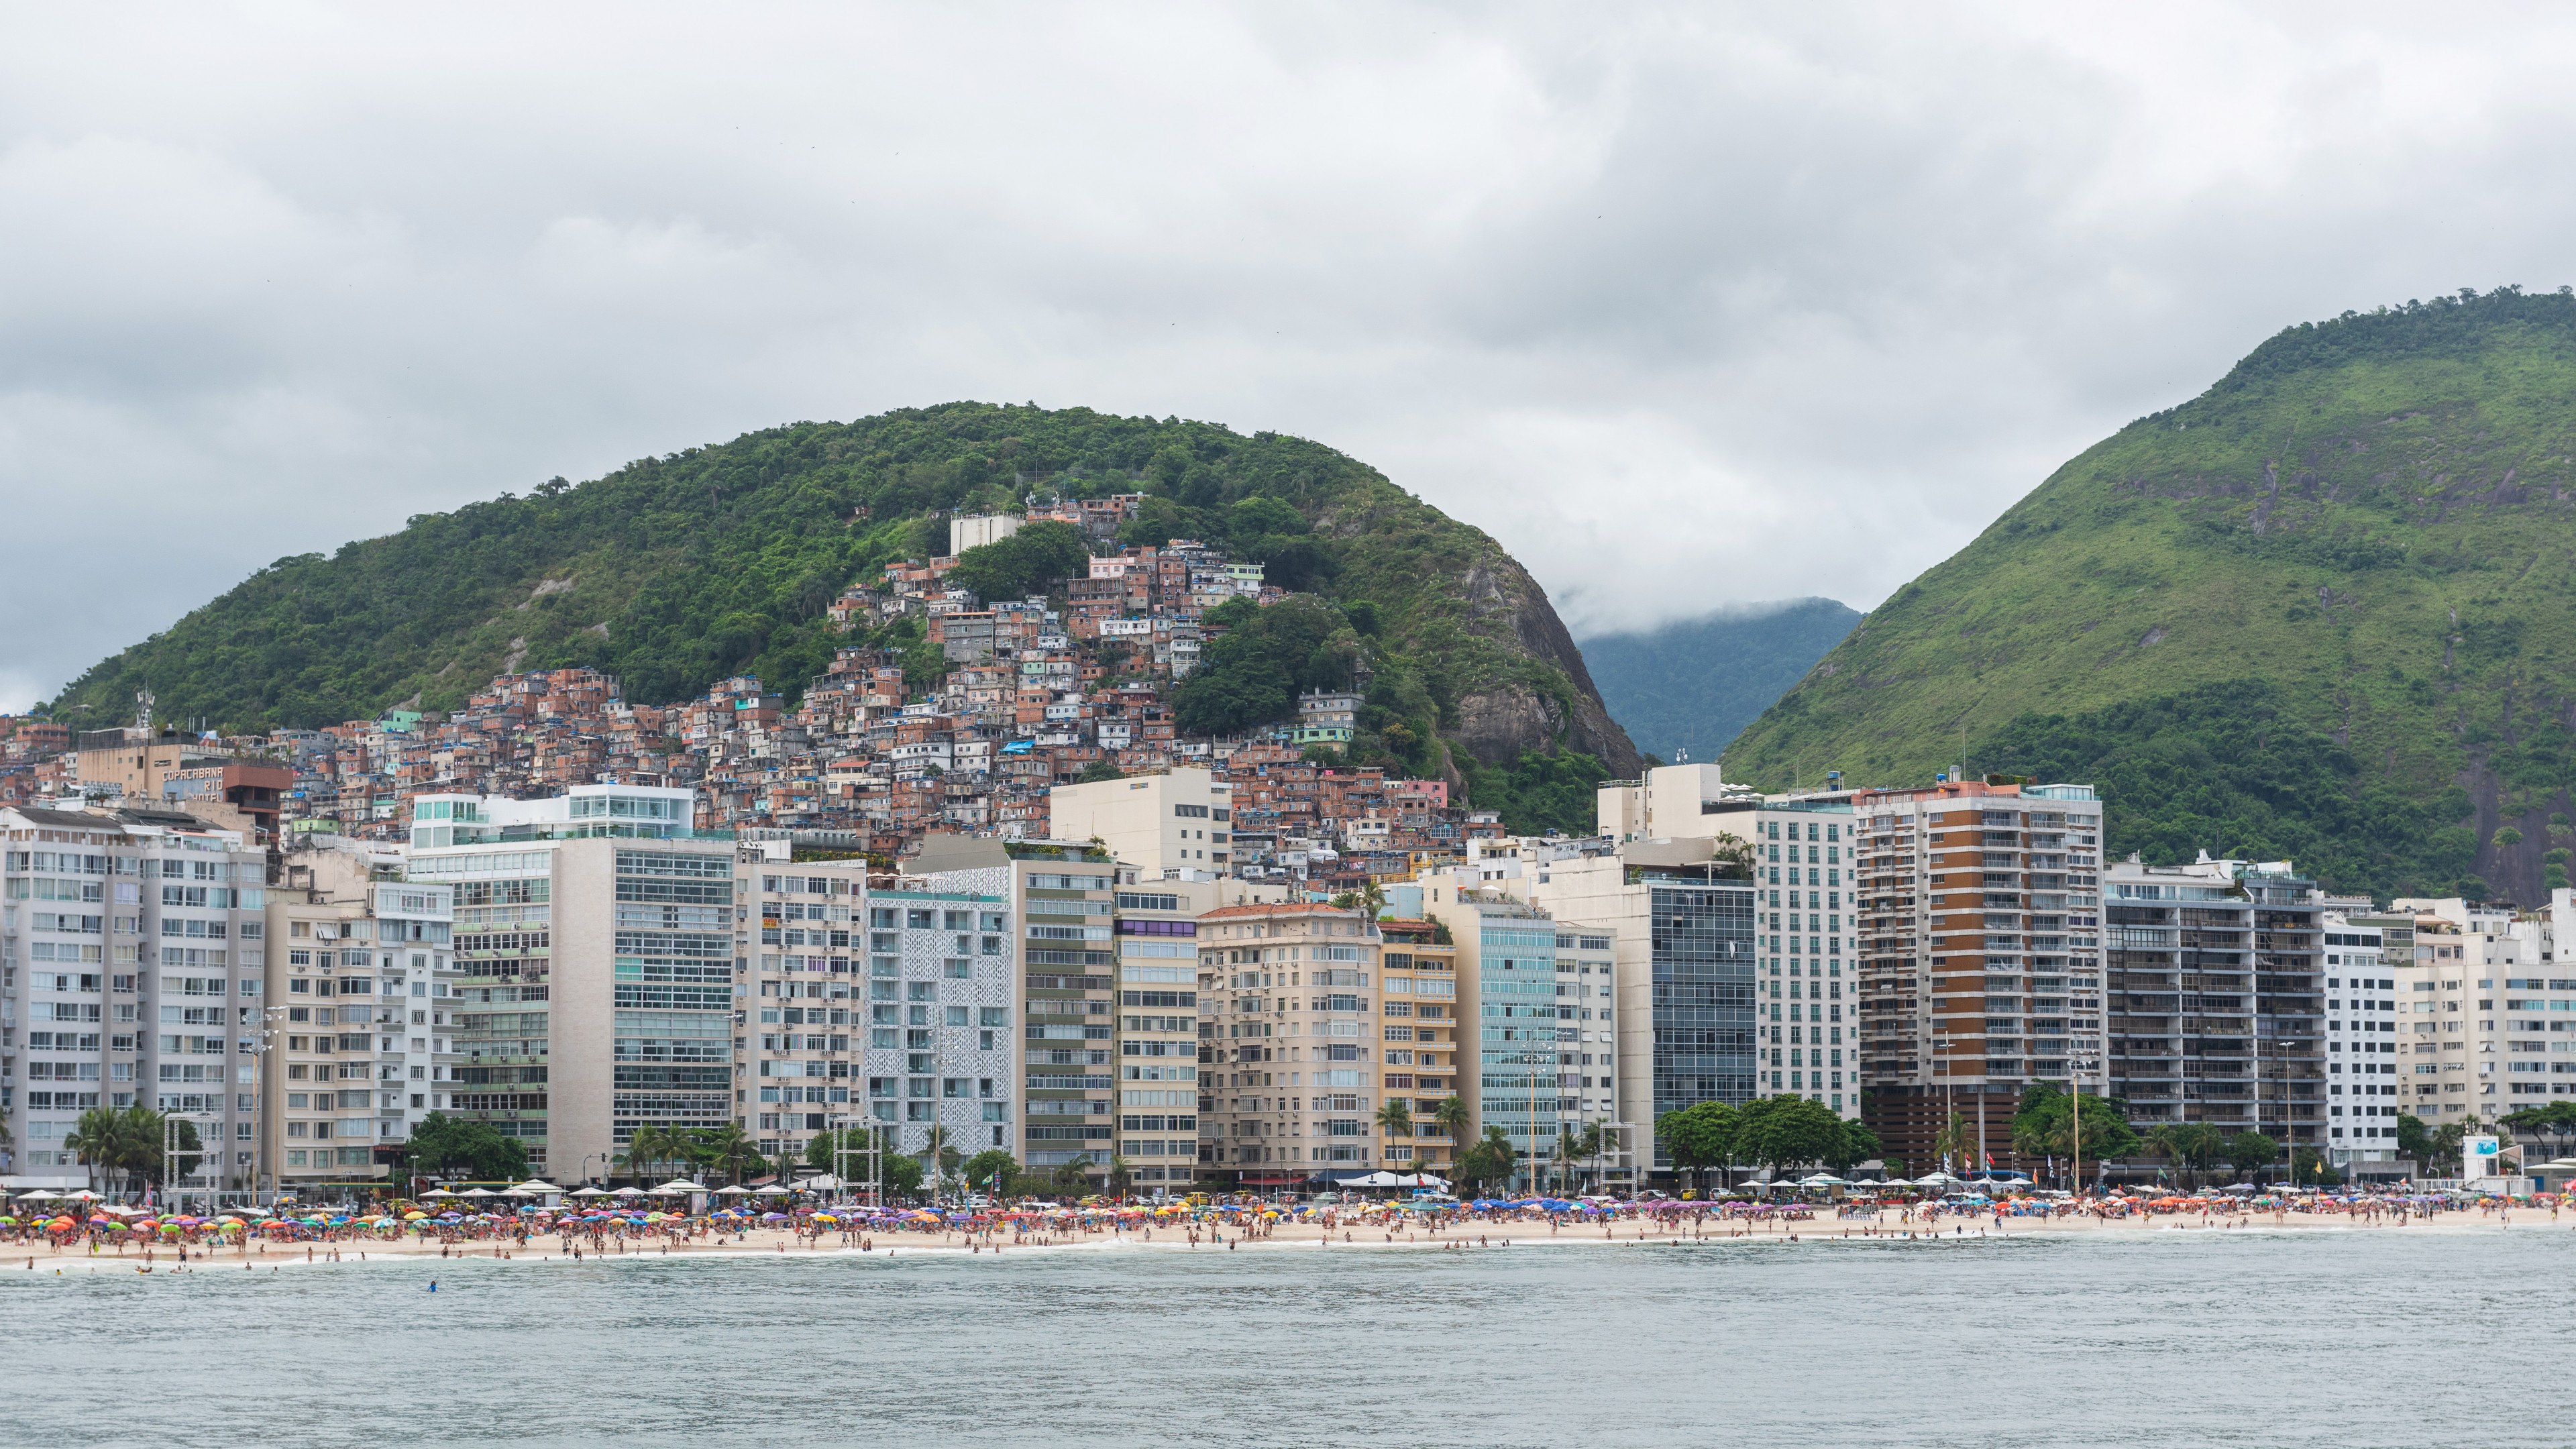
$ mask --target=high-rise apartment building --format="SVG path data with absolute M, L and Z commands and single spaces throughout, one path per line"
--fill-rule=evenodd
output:
M 741 1124 L 765 1158 L 801 1161 L 812 1138 L 830 1127 L 832 1118 L 857 1115 L 852 1101 L 865 1101 L 864 1082 L 858 1079 L 864 1046 L 862 965 L 867 875 L 864 861 L 794 862 L 788 841 L 744 843 L 737 854 L 745 926 L 757 932 L 749 953 L 749 1019 L 739 1033 L 742 1050 L 723 1053 L 726 1061 L 742 1060 L 750 1099 Z
M 1570 982 L 1574 1021 L 1559 1021 L 1560 1100 L 1576 1104 L 1571 1116 L 1614 1123 L 1620 1156 L 1606 1165 L 1613 1180 L 1622 1172 L 1672 1172 L 1672 1164 L 1653 1128 L 1658 1116 L 1709 1101 L 1735 1106 L 1768 1094 L 1769 978 L 1764 976 L 1761 894 L 1749 879 L 1718 867 L 1710 834 L 1693 838 L 1628 841 L 1615 856 L 1557 861 L 1531 890 L 1534 899 L 1567 920 L 1576 947 L 1605 936 L 1610 960 L 1585 951 Z M 1801 941 L 1797 1032 L 1798 1067 L 1781 1067 L 1784 1093 L 1793 1070 L 1802 1096 L 1807 1086 L 1806 955 Z M 1473 989 L 1482 1005 L 1487 975 L 1478 961 Z M 1728 833 L 1749 830 L 1752 817 L 1739 815 Z M 1612 992 L 1600 995 L 1604 973 Z
M 1008 921 L 1018 1005 L 1019 1156 L 1029 1168 L 1080 1168 L 1088 1177 L 1105 1178 L 1116 1141 L 1117 1039 L 1116 862 L 1098 846 L 1060 841 L 1011 841 L 931 834 L 904 867 L 925 891 L 954 893 L 1000 904 Z
M 1182 1191 L 1196 1178 L 1202 1115 L 1198 917 L 1244 887 L 1238 883 L 1165 878 L 1122 861 L 1114 905 L 1117 955 L 1117 1155 L 1127 1163 L 1131 1179 L 1144 1193 Z
M 1473 1062 L 1476 1053 L 1474 1020 L 1462 1017 L 1454 942 L 1441 941 L 1442 927 L 1425 919 L 1381 919 L 1381 1035 L 1382 1085 L 1388 1098 L 1405 1098 L 1412 1132 L 1392 1132 L 1382 1137 L 1383 1164 L 1396 1172 L 1425 1172 L 1446 1178 L 1453 1172 L 1458 1144 L 1437 1129 L 1437 1113 L 1442 1100 L 1459 1092 L 1460 1061 Z
M 431 1024 L 443 1027 L 459 1064 L 449 1068 L 449 1114 L 486 1122 L 526 1144 L 533 1170 L 587 1180 L 627 1171 L 625 1152 L 637 1128 L 694 1129 L 739 1122 L 749 1111 L 747 1084 L 736 1081 L 735 1038 L 747 1030 L 749 927 L 731 839 L 695 833 L 689 790 L 597 784 L 538 802 L 471 796 L 424 796 L 416 804 L 407 877 L 454 886 L 455 997 Z
M 2401 1047 L 2409 1057 L 2403 1094 L 2409 1111 L 2431 1125 L 2476 1118 L 2488 1121 L 2559 1098 L 2576 1097 L 2575 1063 L 2576 971 L 2557 961 L 2560 927 L 2568 922 L 2571 893 L 2559 887 L 2548 910 L 2521 914 L 2508 905 L 2448 899 L 2399 899 L 2394 907 L 2415 925 L 2412 969 L 2398 972 Z
M 952 878 L 900 878 L 893 889 L 872 888 L 866 899 L 866 1024 L 852 1086 L 865 1085 L 867 1118 L 891 1126 L 895 1145 L 933 1167 L 938 1149 L 952 1149 L 961 1157 L 1014 1144 L 1020 1044 L 1014 1039 L 1015 1002 L 1022 985 L 1012 963 L 1013 916 L 1005 892 L 958 885 Z
M 1213 1059 L 1203 1080 L 1202 1096 L 1221 1130 L 1209 1168 L 1249 1187 L 1285 1187 L 1318 1176 L 1371 1171 L 1378 1165 L 1376 1113 L 1382 1102 L 1379 995 L 1381 938 L 1373 919 L 1323 904 L 1222 905 L 1197 920 L 1201 1018 Z
M 345 840 L 328 849 L 309 836 L 303 848 L 286 857 L 280 884 L 269 892 L 260 1088 L 264 1123 L 260 1159 L 262 1183 L 312 1197 L 336 1194 L 350 1184 L 382 1181 L 388 1172 L 376 1149 L 403 1143 L 428 1112 L 449 1109 L 451 1068 L 458 1062 L 439 1019 L 458 1005 L 450 937 L 452 887 L 403 881 L 398 856 Z
M 1982 1150 L 2009 1144 L 2009 1122 L 2023 1088 L 2033 1079 L 2104 1089 L 2100 939 L 2100 805 L 2089 787 L 1943 780 L 1915 789 L 1844 789 L 1768 797 L 1722 781 L 1713 765 L 1667 767 L 1601 788 L 1600 820 L 1625 857 L 1681 866 L 1729 835 L 1753 847 L 1761 981 L 1752 1026 L 1754 1092 L 1793 1092 L 1867 1118 L 1895 1157 L 1928 1164 L 1944 1121 L 1957 1112 Z M 1556 881 L 1586 879 L 1584 866 L 1560 861 L 1548 869 Z M 1538 890 L 1533 898 L 1564 901 L 1563 893 Z
M 1912 789 L 1858 791 L 1850 795 L 1862 1013 L 1861 1083 L 1870 1096 L 1869 1120 L 1890 1153 L 1912 1164 L 1934 1162 L 1934 1142 L 1953 1113 L 1969 1135 L 1970 1167 L 2010 1155 L 2010 1121 L 2024 1088 L 2034 1079 L 2098 1094 L 2106 1089 L 2100 903 L 2101 807 L 2089 786 L 1991 784 L 1972 780 Z
M 2326 1020 L 2320 898 L 2316 885 L 2286 862 L 2259 864 L 2221 860 L 2171 867 L 2146 866 L 2133 860 L 2114 864 L 2102 879 L 2108 964 L 2110 1091 L 2127 1101 L 2132 1123 L 2207 1122 L 2226 1132 L 2261 1131 L 2285 1145 L 2325 1147 Z
M 258 1155 L 257 1053 L 264 996 L 266 857 L 239 830 L 219 829 L 175 811 L 0 807 L 0 1099 L 18 1123 L 17 1177 L 24 1186 L 86 1186 L 90 1173 L 66 1143 L 84 1110 L 142 1104 L 192 1120 L 207 1155 L 180 1187 L 247 1189 Z M 11 1064 L 25 1096 L 9 1102 Z
M 2400 991 L 2413 978 L 2400 972 L 2412 967 L 2416 919 L 2410 914 L 2378 913 L 2365 902 L 2356 909 L 2324 912 L 2326 1092 L 2325 1161 L 2355 1179 L 2372 1175 L 2370 1164 L 2392 1164 L 2379 1175 L 2398 1176 L 2397 1118 L 2409 1110 L 2409 1043 L 2401 1034 Z
M 1115 904 L 1115 928 L 1118 959 L 1118 1154 L 1129 1161 L 1131 1180 L 1149 1191 L 1179 1191 L 1197 1176 L 1204 1133 L 1213 1131 L 1213 1095 L 1204 1087 L 1217 1054 L 1201 1015 L 1212 999 L 1203 988 L 1198 921 L 1206 912 L 1228 905 L 1285 904 L 1290 891 L 1285 885 L 1156 875 L 1121 861 Z
M 1624 1116 L 1615 1056 L 1624 1006 L 1620 998 L 1616 925 L 1560 918 L 1549 908 L 1496 895 L 1435 885 L 1429 888 L 1425 914 L 1448 927 L 1455 942 L 1460 1019 L 1457 1078 L 1480 1135 L 1498 1127 L 1521 1157 L 1544 1165 L 1559 1158 L 1559 1138 L 1592 1121 L 1617 1134 L 1618 1146 L 1599 1160 L 1583 1159 L 1584 1171 L 1615 1167 L 1652 1126 Z M 1589 888 L 1602 861 L 1587 861 L 1547 886 L 1600 907 L 1604 892 Z M 1662 985 L 1674 996 L 1701 994 L 1669 980 Z

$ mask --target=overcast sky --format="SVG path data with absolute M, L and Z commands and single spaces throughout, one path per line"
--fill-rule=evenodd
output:
M 0 708 L 20 708 L 278 557 L 397 529 L 405 517 L 766 426 L 966 398 L 1201 418 L 1325 440 L 1498 537 L 1535 571 L 1579 635 L 1805 593 L 1867 607 L 1962 544 L 2061 461 L 2132 417 L 2192 395 L 2282 324 L 2468 286 L 2576 282 L 2566 14 L 2509 7 L 2075 6 L 931 5 L 621 5 L 16 7 L 0 60 Z

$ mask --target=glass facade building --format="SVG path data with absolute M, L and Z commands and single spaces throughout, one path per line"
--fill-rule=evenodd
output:
M 1756 1021 L 1757 1007 L 1756 892 L 1751 888 L 1675 880 L 1650 882 L 1651 937 L 1652 1111 L 1656 1116 L 1711 1100 L 1739 1106 L 1763 1091 L 1757 1071 Z
M 1501 1127 L 1519 1155 L 1551 1153 L 1558 1114 L 1556 942 L 1555 920 L 1536 911 L 1487 912 L 1480 919 L 1479 979 L 1476 986 L 1480 1128 Z

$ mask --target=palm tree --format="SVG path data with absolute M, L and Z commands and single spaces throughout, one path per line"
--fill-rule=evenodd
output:
M 2223 1148 L 2224 1136 L 2214 1125 L 2204 1122 L 2158 1123 L 2147 1135 L 2148 1145 L 2175 1164 L 2178 1178 L 2187 1179 L 2182 1185 L 2197 1185 L 2197 1168 L 2203 1167 Z
M 2038 1114 L 2032 1113 L 2024 1120 L 2017 1120 L 2013 1125 L 2011 1140 L 2014 1151 L 2023 1157 L 2041 1158 L 2055 1154 L 2063 1143 L 2065 1135 L 2062 1125 L 2037 1120 Z
M 1395 1097 L 1389 1099 L 1375 1112 L 1375 1121 L 1382 1139 L 1413 1136 L 1415 1129 L 1408 1099 Z
M 1089 1155 L 1082 1155 L 1054 1170 L 1055 1184 L 1068 1191 L 1076 1191 L 1086 1186 L 1089 1170 L 1094 1165 Z
M 1584 1126 L 1580 1140 L 1580 1154 L 1591 1161 L 1593 1184 L 1598 1191 L 1602 1173 L 1601 1157 L 1615 1146 L 1614 1130 L 1605 1119 L 1595 1119 Z
M 2175 1165 L 2177 1181 L 2181 1175 L 2181 1148 L 2178 1124 L 2161 1121 L 2151 1128 L 2145 1136 L 2145 1144 L 2151 1150 Z
M 1449 1137 L 1454 1143 L 1467 1141 L 1475 1135 L 1475 1125 L 1473 1113 L 1459 1096 L 1453 1095 L 1441 1100 L 1434 1109 L 1432 1119 L 1435 1130 L 1442 1135 Z
M 63 1139 L 63 1145 L 75 1153 L 76 1159 L 91 1169 L 90 1178 L 93 1188 L 101 1168 L 111 1172 L 124 1168 L 130 1153 L 121 1115 L 111 1108 L 94 1108 L 83 1112 L 73 1132 Z
M 1431 1122 L 1433 1132 L 1448 1138 L 1451 1144 L 1448 1166 L 1451 1175 L 1455 1177 L 1463 1160 L 1465 1150 L 1475 1133 L 1474 1115 L 1460 1096 L 1451 1095 L 1440 1100 L 1433 1110 Z
M 2197 1170 L 2205 1172 L 2225 1147 L 2226 1134 L 2214 1124 L 2204 1122 L 2186 1124 L 2185 1137 L 2185 1151 Z
M 937 1193 L 948 1145 L 949 1131 L 943 1124 L 934 1122 L 926 1128 L 924 1148 L 922 1154 L 926 1176 L 931 1179 L 934 1197 Z
M 165 1184 L 171 1176 L 188 1176 L 205 1155 L 194 1122 L 181 1119 L 174 1134 L 170 1133 L 165 1113 L 138 1103 L 116 1114 L 116 1138 L 119 1145 L 113 1161 L 116 1167 L 148 1184 Z M 164 1143 L 167 1135 L 176 1135 L 178 1162 L 165 1162 Z
M 653 1165 L 688 1160 L 692 1144 L 686 1135 L 673 1129 L 648 1124 L 634 1128 L 623 1164 L 637 1176 L 637 1186 L 644 1186 L 643 1180 Z
M 1112 1195 L 1121 1198 L 1125 1197 L 1132 1178 L 1132 1164 L 1122 1156 L 1114 1154 L 1110 1157 L 1107 1177 Z
M 1485 1127 L 1483 1139 L 1459 1155 L 1460 1174 L 1475 1179 L 1483 1190 L 1491 1191 L 1498 1182 L 1503 1191 L 1509 1192 L 1518 1156 L 1502 1127 L 1490 1124 Z
M 739 1177 L 739 1164 L 745 1158 L 756 1154 L 756 1146 L 737 1123 L 727 1123 L 715 1129 L 701 1129 L 693 1133 L 696 1155 L 705 1162 L 724 1165 L 727 1184 Z
M 1584 1153 L 1580 1145 L 1580 1129 L 1574 1131 L 1560 1131 L 1555 1140 L 1553 1158 L 1560 1195 L 1568 1189 L 1575 1175 L 1575 1163 Z

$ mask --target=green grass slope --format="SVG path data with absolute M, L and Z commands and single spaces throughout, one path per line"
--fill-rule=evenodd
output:
M 2165 860 L 2200 846 L 2264 859 L 2296 852 L 2340 887 L 2391 893 L 2467 891 L 2533 901 L 2564 880 L 2576 781 L 2576 492 L 2576 297 L 2501 289 L 2295 326 L 2265 343 L 2198 399 L 2133 423 L 2066 464 L 1964 549 L 1895 594 L 1729 746 L 1729 773 L 1774 787 L 1840 769 L 1849 783 L 1914 782 L 1963 758 L 1970 770 L 2100 779 L 2112 803 L 2113 845 Z
M 1271 578 L 1324 600 L 1342 652 L 1371 666 L 1369 729 L 1361 753 L 1462 777 L 1523 757 L 1588 756 L 1621 773 L 1635 769 L 1634 749 L 1611 721 L 1543 592 L 1491 537 L 1421 502 L 1366 465 L 1318 443 L 1273 433 L 1238 434 L 1219 424 L 958 402 L 839 423 L 799 423 L 632 464 L 577 487 L 558 477 L 532 491 L 411 519 L 400 533 L 278 561 L 163 632 L 98 664 L 63 689 L 51 712 L 82 729 L 122 721 L 147 682 L 167 717 L 212 719 L 230 731 L 332 724 L 406 702 L 451 709 L 500 671 L 588 665 L 617 675 L 638 703 L 679 701 L 730 675 L 750 672 L 791 697 L 847 642 L 823 612 L 840 591 L 895 558 L 945 552 L 945 513 L 1014 509 L 1037 489 L 1083 496 L 1142 491 L 1150 495 L 1126 542 L 1199 538 L 1267 563 Z

